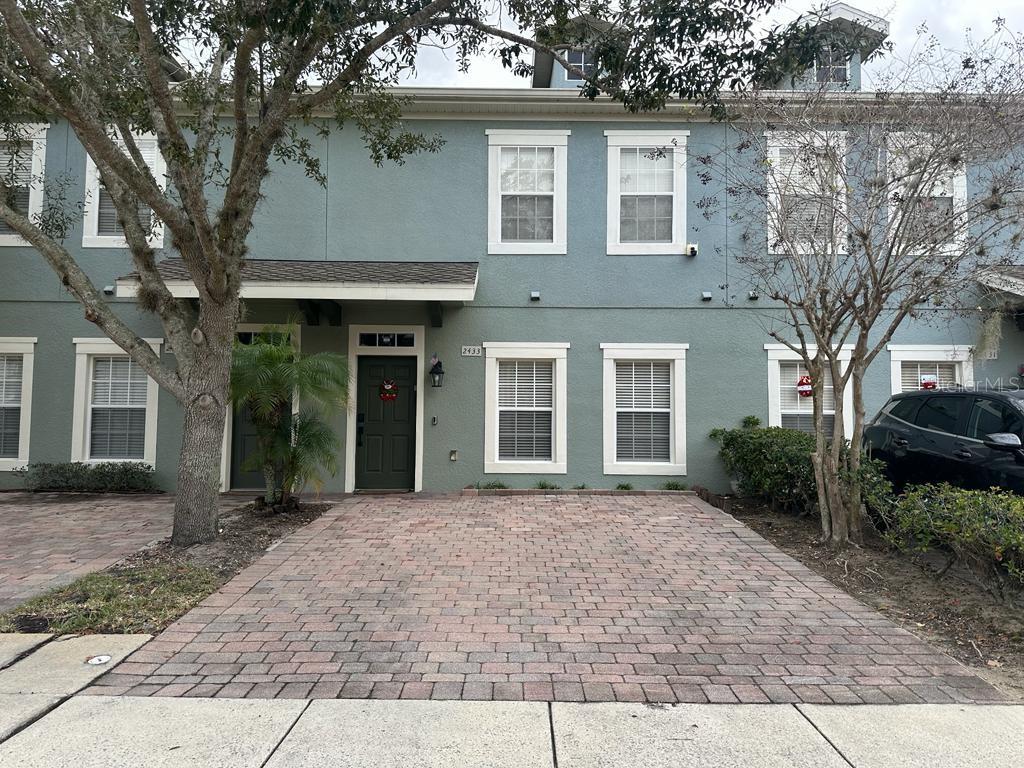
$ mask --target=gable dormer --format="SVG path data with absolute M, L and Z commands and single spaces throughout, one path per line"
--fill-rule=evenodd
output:
M 538 30 L 538 39 L 551 44 L 556 51 L 572 65 L 589 74 L 594 71 L 595 63 L 593 48 L 602 35 L 607 35 L 612 28 L 610 23 L 589 15 L 583 15 L 569 21 L 560 29 L 547 28 Z M 531 84 L 533 88 L 578 88 L 582 83 L 582 78 L 568 70 L 547 52 L 534 52 L 534 70 Z
M 861 66 L 887 39 L 889 26 L 886 20 L 859 10 L 845 3 L 833 3 L 814 17 L 814 21 L 807 27 L 808 35 L 819 48 L 813 66 L 785 76 L 775 87 L 781 90 L 818 90 L 822 88 L 849 91 L 860 91 L 862 86 Z

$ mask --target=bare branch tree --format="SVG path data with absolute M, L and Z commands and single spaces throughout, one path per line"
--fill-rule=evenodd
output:
M 979 306 L 979 271 L 1010 259 L 1021 242 L 1024 207 L 1024 45 L 1000 27 L 993 36 L 955 53 L 931 39 L 922 42 L 909 60 L 891 60 L 874 93 L 848 93 L 827 85 L 808 92 L 753 91 L 736 102 L 729 145 L 705 161 L 724 182 L 731 220 L 742 231 L 739 261 L 752 289 L 774 302 L 767 333 L 798 355 L 811 380 L 816 448 L 814 459 L 823 536 L 837 545 L 860 539 L 862 522 L 861 459 L 865 417 L 863 383 L 865 372 L 908 318 L 944 318 Z M 851 432 L 844 428 L 847 393 L 853 408 Z

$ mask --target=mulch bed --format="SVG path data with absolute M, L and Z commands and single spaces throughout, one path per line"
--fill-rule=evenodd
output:
M 138 551 L 106 569 L 88 575 L 25 602 L 0 617 L 0 631 L 101 633 L 157 633 L 172 623 L 265 553 L 270 545 L 321 516 L 331 505 L 320 503 L 303 504 L 296 509 L 277 512 L 249 503 L 222 513 L 220 519 L 221 534 L 216 541 L 184 548 L 174 547 L 166 540 Z
M 970 573 L 954 568 L 941 577 L 936 576 L 945 558 L 903 553 L 893 550 L 874 532 L 869 533 L 863 547 L 834 551 L 820 542 L 820 524 L 817 518 L 775 514 L 754 500 L 730 499 L 727 511 L 790 556 L 939 649 L 968 666 L 993 685 L 1016 698 L 1024 698 L 1024 600 L 1020 596 L 1004 604 Z

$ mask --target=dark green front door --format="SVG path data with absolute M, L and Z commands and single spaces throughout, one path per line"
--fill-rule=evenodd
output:
M 264 479 L 261 471 L 242 467 L 246 460 L 257 452 L 257 436 L 248 409 L 243 407 L 235 410 L 233 414 L 231 436 L 231 468 L 230 489 L 235 490 L 250 490 L 264 488 Z
M 415 450 L 416 358 L 360 356 L 358 366 L 357 389 L 356 458 L 355 489 L 394 490 L 408 490 L 414 488 Z M 382 384 L 393 381 L 395 398 L 391 399 L 382 398 Z

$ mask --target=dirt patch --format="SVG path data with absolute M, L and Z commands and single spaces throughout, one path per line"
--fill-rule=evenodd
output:
M 756 502 L 732 499 L 728 509 L 731 514 L 783 551 L 885 616 L 976 671 L 985 680 L 1015 698 L 1024 699 L 1024 605 L 1019 599 L 1009 604 L 1002 603 L 968 573 L 953 568 L 940 578 L 937 574 L 944 558 L 897 553 L 875 534 L 869 535 L 863 547 L 836 552 L 821 544 L 819 522 L 815 518 L 786 516 L 771 512 Z
M 0 617 L 0 631 L 78 633 L 157 633 L 183 615 L 263 554 L 271 544 L 316 519 L 329 508 L 329 504 L 306 504 L 294 511 L 277 512 L 247 504 L 222 513 L 220 521 L 221 534 L 215 542 L 184 548 L 172 547 L 169 541 L 162 541 L 129 555 L 114 565 L 42 594 L 23 603 Z

